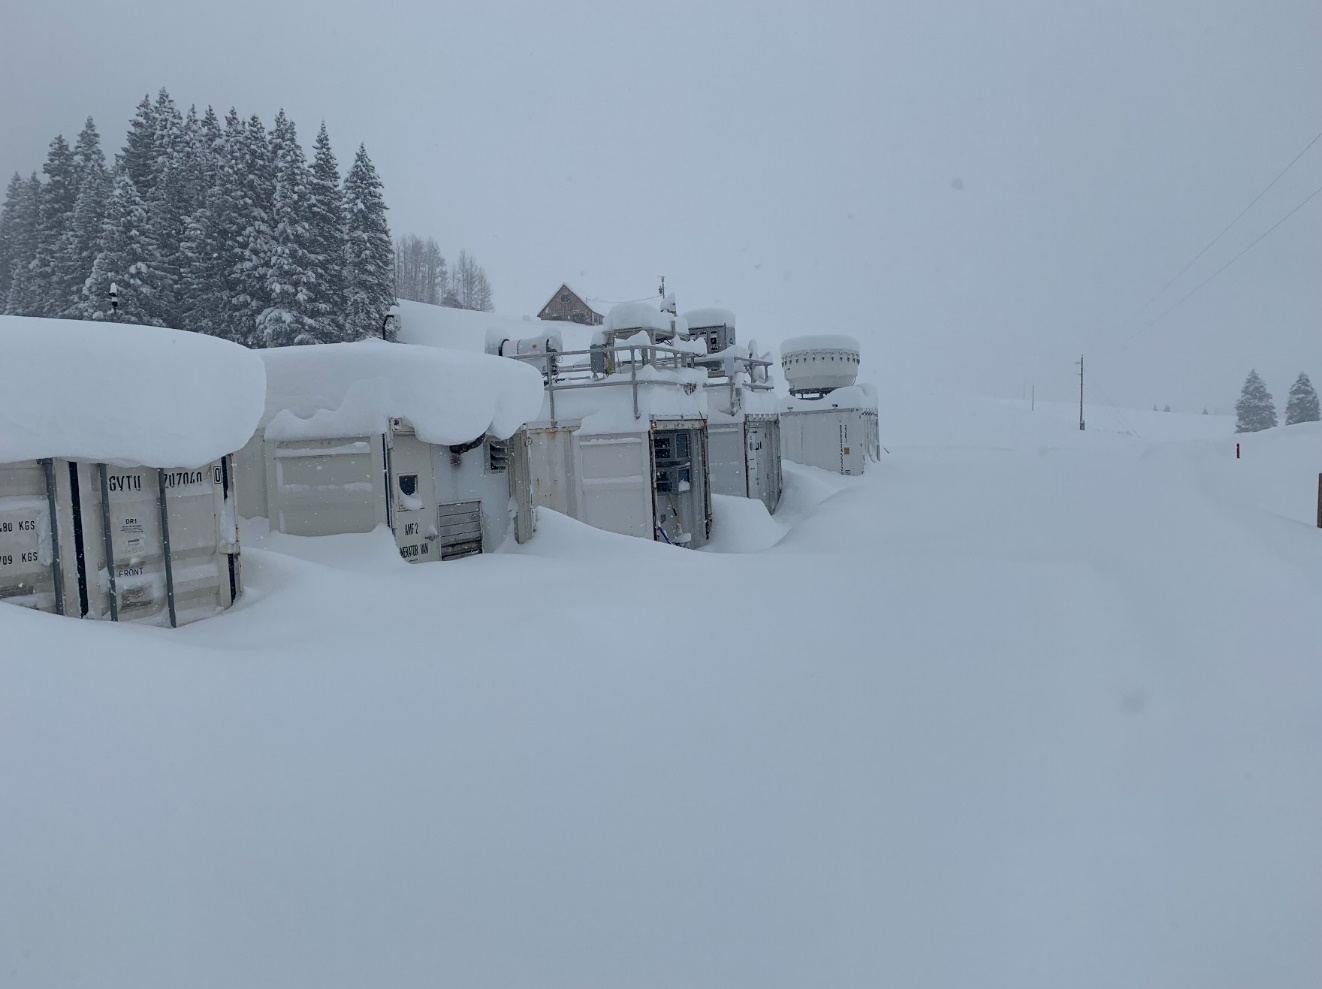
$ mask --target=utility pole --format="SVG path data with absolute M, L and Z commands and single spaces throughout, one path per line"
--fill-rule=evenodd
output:
M 1080 379 L 1079 429 L 1081 431 L 1085 431 L 1084 406 L 1084 357 L 1082 354 L 1079 362 L 1077 362 L 1080 369 L 1079 375 Z

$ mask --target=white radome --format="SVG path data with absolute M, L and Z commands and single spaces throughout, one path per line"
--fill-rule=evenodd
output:
M 837 389 L 853 385 L 857 379 L 860 357 L 859 343 L 855 338 L 843 335 L 812 335 L 793 338 L 784 342 L 781 348 L 782 370 L 791 395 L 810 393 L 825 394 Z

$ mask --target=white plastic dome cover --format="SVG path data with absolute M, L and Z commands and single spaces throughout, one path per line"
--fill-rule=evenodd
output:
M 850 351 L 856 354 L 860 352 L 859 340 L 851 336 L 840 334 L 821 334 L 796 337 L 785 340 L 781 345 L 780 349 L 782 356 L 792 353 L 808 351 L 828 350 Z
M 366 340 L 353 343 L 277 348 L 259 352 L 266 365 L 267 383 L 264 422 L 267 437 L 282 439 L 332 438 L 385 432 L 392 417 L 405 418 L 423 441 L 443 445 L 466 443 L 488 434 L 504 439 L 539 414 L 543 396 L 542 375 L 529 364 L 504 358 L 424 346 Z
M 137 466 L 195 468 L 242 448 L 259 423 L 266 394 L 263 361 L 249 349 L 215 337 L 165 328 L 108 322 L 0 316 L 0 341 L 8 374 L 0 407 L 0 464 L 49 457 Z

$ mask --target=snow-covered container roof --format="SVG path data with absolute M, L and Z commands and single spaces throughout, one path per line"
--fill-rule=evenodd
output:
M 0 345 L 8 372 L 0 402 L 0 464 L 49 457 L 150 467 L 196 468 L 241 448 L 251 436 L 261 417 L 265 392 L 264 365 L 255 353 L 223 339 L 178 330 L 127 324 L 0 315 Z
M 710 307 L 690 310 L 685 312 L 683 316 L 691 330 L 722 326 L 735 327 L 736 323 L 735 313 L 727 309 Z
M 669 313 L 660 311 L 654 302 L 630 302 L 614 305 L 605 317 L 603 328 L 608 331 L 635 329 L 643 329 L 666 332 L 672 331 L 672 320 L 677 322 L 677 318 Z M 682 330 L 682 324 L 676 328 Z
M 784 341 L 779 348 L 782 355 L 797 352 L 821 350 L 831 350 L 848 351 L 856 353 L 860 351 L 859 341 L 851 336 L 840 334 L 818 334 L 791 338 Z
M 537 417 L 544 396 L 541 373 L 526 363 L 475 353 L 369 340 L 351 343 L 279 348 L 259 352 L 266 365 L 266 402 L 262 421 L 268 437 L 278 439 L 332 438 L 385 432 L 392 417 L 405 418 L 424 442 L 446 445 L 465 443 L 489 434 L 504 440 L 524 423 Z

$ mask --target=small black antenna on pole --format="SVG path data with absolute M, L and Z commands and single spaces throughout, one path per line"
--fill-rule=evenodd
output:
M 660 279 L 660 284 L 658 292 L 659 296 L 663 299 L 665 298 L 665 276 L 661 274 Z
M 1080 369 L 1079 373 L 1080 383 L 1079 427 L 1080 432 L 1085 430 L 1084 407 L 1084 357 L 1082 354 L 1080 359 L 1077 363 Z

